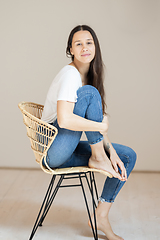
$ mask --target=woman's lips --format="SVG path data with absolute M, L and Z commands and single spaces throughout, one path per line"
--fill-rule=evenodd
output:
M 89 54 L 84 54 L 80 56 L 86 57 L 91 55 Z

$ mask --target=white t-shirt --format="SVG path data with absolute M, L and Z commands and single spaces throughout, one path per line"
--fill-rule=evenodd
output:
M 48 123 L 52 123 L 57 117 L 57 101 L 59 100 L 63 100 L 71 102 L 76 102 L 77 100 L 77 91 L 82 85 L 81 77 L 79 71 L 74 67 L 70 65 L 66 65 L 66 66 L 61 69 L 61 70 L 54 79 L 49 89 L 46 99 L 43 112 L 42 115 L 42 120 Z

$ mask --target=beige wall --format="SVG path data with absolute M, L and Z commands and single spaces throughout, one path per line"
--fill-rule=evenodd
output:
M 65 56 L 65 50 L 67 38 L 71 29 L 78 24 L 87 24 L 95 29 L 100 41 L 103 57 L 106 67 L 106 87 L 107 95 L 108 111 L 110 115 L 110 125 L 109 136 L 112 141 L 128 145 L 135 149 L 138 155 L 138 159 L 135 170 L 160 170 L 159 148 L 160 140 L 160 129 L 159 125 L 160 113 L 160 101 L 159 97 L 160 81 L 159 65 L 160 61 L 160 1 L 152 0 L 83 0 L 79 1 L 75 0 L 0 0 L 0 62 L 1 69 L 0 73 L 1 85 L 0 91 L 1 115 L 1 149 L 0 166 L 13 167 L 37 167 L 31 150 L 29 141 L 26 136 L 26 132 L 25 127 L 22 122 L 22 116 L 17 106 L 19 101 L 31 101 L 44 104 L 46 94 L 52 80 L 57 72 L 70 61 Z

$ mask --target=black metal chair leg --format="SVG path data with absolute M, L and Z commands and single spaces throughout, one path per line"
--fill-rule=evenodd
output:
M 42 220 L 44 216 L 44 212 L 45 213 L 48 206 L 48 202 L 49 203 L 52 190 L 53 189 L 50 189 L 50 193 L 48 195 L 45 206 L 44 205 L 44 209 L 39 222 L 39 226 L 42 226 Z M 55 176 L 55 178 L 56 178 L 56 177 Z
M 93 175 L 94 187 L 96 189 L 94 189 L 96 193 L 97 201 L 98 199 L 98 193 L 95 181 L 94 174 L 92 171 Z M 86 173 L 85 172 L 85 176 L 89 189 L 91 194 L 92 194 L 91 189 L 91 187 Z M 97 205 L 94 198 L 94 204 L 97 209 Z
M 94 188 L 95 190 L 97 201 L 99 197 L 98 196 L 97 186 L 96 183 L 95 179 L 94 172 L 92 172 L 92 176 L 94 185 Z
M 98 235 L 96 234 L 97 232 L 97 228 L 95 231 L 93 225 L 91 218 L 91 214 L 90 213 L 88 204 L 84 188 L 83 183 L 81 178 L 81 174 L 79 174 L 79 177 L 80 181 L 83 194 L 87 210 L 89 218 L 90 221 L 93 234 L 95 240 L 98 240 Z M 93 208 L 95 208 L 95 205 L 93 200 Z M 85 176 L 87 180 L 87 176 L 85 174 Z
M 41 213 L 46 202 L 46 198 L 47 200 L 50 196 L 53 186 L 56 176 L 54 175 L 51 180 L 45 196 L 39 212 L 33 228 L 29 239 L 30 240 L 32 239 L 39 225 L 39 221 Z
M 90 178 L 91 189 L 92 201 L 93 208 L 94 220 L 95 234 L 95 239 L 98 240 L 97 226 L 96 217 L 95 208 L 94 204 L 94 200 L 93 185 L 93 177 L 92 172 L 89 172 Z
M 45 207 L 44 211 L 40 219 L 39 224 L 41 227 L 42 225 L 42 224 L 50 208 L 57 193 L 62 182 L 64 178 L 64 177 L 62 174 L 55 188 L 53 193 L 52 194 L 50 198 L 49 197 Z

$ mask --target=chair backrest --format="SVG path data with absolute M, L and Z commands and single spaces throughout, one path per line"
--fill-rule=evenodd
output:
M 27 135 L 29 138 L 31 143 L 31 147 L 34 153 L 37 162 L 42 164 L 42 160 L 46 158 L 47 152 L 55 138 L 58 132 L 57 128 L 41 120 L 42 113 L 44 106 L 42 105 L 30 102 L 22 102 L 18 104 L 18 105 L 23 115 L 23 119 L 25 126 L 26 124 L 27 131 Z

